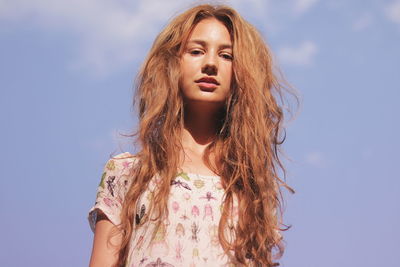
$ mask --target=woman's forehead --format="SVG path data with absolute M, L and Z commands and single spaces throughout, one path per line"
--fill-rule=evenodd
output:
M 197 44 L 202 46 L 206 46 L 212 43 L 217 43 L 223 49 L 228 48 L 232 48 L 232 42 L 230 34 L 226 26 L 220 21 L 214 18 L 209 18 L 200 21 L 196 24 L 191 32 L 187 41 L 187 44 Z

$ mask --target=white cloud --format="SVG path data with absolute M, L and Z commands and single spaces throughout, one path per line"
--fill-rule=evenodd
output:
M 25 23 L 35 24 L 42 28 L 59 32 L 64 31 L 78 36 L 77 44 L 78 54 L 70 63 L 70 67 L 80 70 L 85 70 L 95 74 L 105 74 L 130 62 L 139 56 L 143 56 L 143 51 L 138 51 L 141 44 L 154 38 L 164 23 L 174 14 L 179 7 L 185 4 L 185 0 L 171 1 L 141 0 L 137 1 L 78 0 L 61 1 L 45 0 L 0 0 L 0 20 L 21 21 Z
M 305 66 L 306 65 L 311 65 L 315 56 L 318 51 L 317 45 L 312 41 L 303 41 L 300 45 L 296 47 L 286 46 L 279 48 L 277 54 L 278 58 L 280 62 L 284 64 L 295 65 Z
M 297 14 L 303 14 L 307 11 L 319 1 L 317 0 L 293 0 L 294 3 L 293 4 L 294 12 Z
M 352 29 L 355 31 L 361 31 L 367 28 L 372 25 L 373 21 L 373 16 L 369 13 L 365 13 L 356 20 L 354 22 L 352 26 Z
M 400 23 L 400 0 L 395 0 L 397 1 L 394 1 L 385 7 L 385 14 L 388 19 L 396 23 Z
M 312 151 L 314 152 L 310 152 L 305 155 L 305 163 L 317 167 L 324 167 L 327 165 L 327 161 L 325 157 L 322 153 L 317 151 Z
M 265 13 L 271 6 L 271 0 L 226 0 L 219 3 L 225 3 L 232 6 L 240 11 L 241 14 L 244 13 L 260 15 L 262 14 L 266 17 L 267 17 Z

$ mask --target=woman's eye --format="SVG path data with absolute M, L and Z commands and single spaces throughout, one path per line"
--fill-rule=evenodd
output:
M 233 59 L 233 56 L 229 54 L 223 54 L 221 55 L 224 59 L 231 60 Z
M 191 50 L 190 53 L 192 55 L 199 55 L 203 52 L 200 50 Z

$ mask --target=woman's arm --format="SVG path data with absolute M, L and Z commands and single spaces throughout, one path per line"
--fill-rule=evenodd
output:
M 93 245 L 92 253 L 89 266 L 92 267 L 111 267 L 116 263 L 118 255 L 118 250 L 121 240 L 121 236 L 119 235 L 112 236 L 109 243 L 108 238 L 110 235 L 114 226 L 102 212 L 98 210 L 97 220 L 95 229 Z

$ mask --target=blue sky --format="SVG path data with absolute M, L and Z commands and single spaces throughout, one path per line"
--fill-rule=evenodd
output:
M 121 137 L 118 133 L 129 133 L 136 125 L 136 115 L 131 106 L 133 79 L 154 38 L 171 17 L 197 1 L 59 0 L 0 0 L 0 114 L 2 129 L 0 133 L 2 178 L 0 182 L 0 206 L 2 211 L 0 253 L 0 266 L 87 266 L 90 255 L 93 237 L 87 222 L 87 212 L 93 204 L 103 165 L 111 153 L 133 150 L 128 139 Z M 302 105 L 296 119 L 288 124 L 285 151 L 290 158 L 287 162 L 288 182 L 297 192 L 293 195 L 287 194 L 285 219 L 292 227 L 285 235 L 287 246 L 281 265 L 287 267 L 385 266 L 394 267 L 400 265 L 400 181 L 398 172 L 400 144 L 399 108 L 400 88 L 400 0 L 365 1 L 324 0 L 249 1 L 235 0 L 222 2 L 231 4 L 263 33 L 275 55 L 277 64 L 287 79 L 301 93 Z

